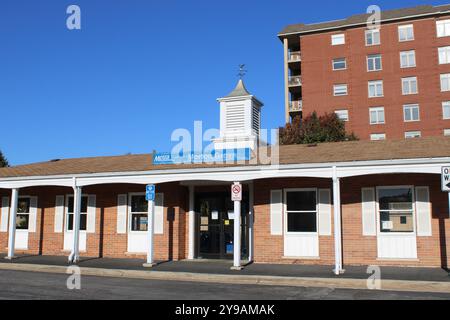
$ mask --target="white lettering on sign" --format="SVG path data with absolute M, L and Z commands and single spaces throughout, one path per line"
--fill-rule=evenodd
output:
M 450 194 L 450 167 L 443 167 L 442 170 L 442 191 L 445 192 L 449 192 Z
M 237 183 L 236 183 L 232 185 L 231 190 L 232 197 L 232 201 L 242 201 L 242 185 Z

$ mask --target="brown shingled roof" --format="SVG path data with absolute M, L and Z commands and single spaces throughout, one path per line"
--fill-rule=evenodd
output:
M 369 14 L 359 14 L 351 16 L 346 19 L 320 23 L 310 24 L 295 24 L 285 27 L 279 34 L 280 38 L 288 34 L 316 32 L 323 29 L 334 29 L 341 28 L 352 25 L 357 25 L 366 24 Z M 423 5 L 421 6 L 393 10 L 381 11 L 381 21 L 389 20 L 404 19 L 412 16 L 432 14 L 438 14 L 450 11 L 450 5 L 430 6 L 432 5 Z
M 436 158 L 450 157 L 450 137 L 430 137 L 420 139 L 376 141 L 362 141 L 320 144 L 316 146 L 296 145 L 280 147 L 280 164 L 313 164 L 381 160 Z M 210 167 L 224 167 L 224 164 L 214 165 L 199 164 L 195 165 L 152 165 L 152 154 L 128 155 L 122 156 L 68 159 L 24 165 L 6 168 L 0 168 L 0 178 L 13 177 L 42 176 L 100 173 L 110 173 L 159 170 L 194 169 Z

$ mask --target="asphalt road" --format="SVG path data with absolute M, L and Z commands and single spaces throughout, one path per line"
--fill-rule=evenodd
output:
M 233 285 L 146 280 L 96 277 L 86 276 L 81 278 L 81 290 L 68 290 L 66 284 L 68 275 L 11 271 L 0 271 L 0 299 L 26 299 L 30 300 L 39 299 L 95 299 L 101 300 L 110 299 L 191 300 L 304 300 L 333 299 L 358 300 L 385 299 L 389 300 L 404 299 L 429 299 L 450 300 L 450 294 L 414 293 L 391 292 L 362 290 L 350 290 L 323 288 L 301 288 L 246 285 Z

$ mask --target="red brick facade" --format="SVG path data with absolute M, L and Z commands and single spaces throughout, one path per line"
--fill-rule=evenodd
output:
M 450 261 L 450 224 L 447 194 L 441 192 L 439 176 L 411 174 L 409 175 L 389 175 L 348 178 L 341 180 L 342 223 L 343 257 L 344 265 L 389 265 L 438 267 L 447 266 Z M 432 237 L 417 237 L 418 259 L 405 261 L 385 260 L 377 260 L 377 237 L 363 237 L 362 229 L 361 188 L 381 186 L 397 186 L 400 185 L 428 186 L 430 190 L 430 201 L 432 205 Z M 270 191 L 278 189 L 309 188 L 332 189 L 331 181 L 327 179 L 299 178 L 262 180 L 254 182 L 254 259 L 256 263 L 281 263 L 334 265 L 334 236 L 319 236 L 320 260 L 283 258 L 284 248 L 283 236 L 272 236 L 270 230 Z M 97 257 L 136 257 L 127 253 L 127 234 L 117 234 L 117 195 L 132 192 L 142 192 L 143 187 L 138 185 L 101 185 L 83 188 L 83 194 L 96 194 L 96 233 L 87 235 L 87 251 L 80 253 L 84 256 Z M 188 258 L 188 188 L 175 183 L 159 185 L 157 192 L 164 193 L 164 235 L 155 235 L 155 259 L 160 260 L 178 260 Z M 72 193 L 72 188 L 46 187 L 20 189 L 20 195 L 38 196 L 38 204 L 36 232 L 29 235 L 29 250 L 21 253 L 49 255 L 69 255 L 63 249 L 64 233 L 54 233 L 55 196 Z M 7 252 L 7 232 L 0 232 L 0 252 Z M 11 196 L 7 190 L 0 190 L 0 196 Z M 216 189 L 203 187 L 196 189 L 200 192 Z
M 440 83 L 440 73 L 450 73 L 450 64 L 439 65 L 438 48 L 450 45 L 450 37 L 438 38 L 436 32 L 436 18 L 431 17 L 397 23 L 383 23 L 381 27 L 381 45 L 365 46 L 365 27 L 351 28 L 337 31 L 304 35 L 300 36 L 303 110 L 304 116 L 316 111 L 320 114 L 333 112 L 337 110 L 348 110 L 349 114 L 346 130 L 353 131 L 361 140 L 369 140 L 371 134 L 386 134 L 386 139 L 403 139 L 408 131 L 421 131 L 422 136 L 442 136 L 445 129 L 450 129 L 450 120 L 443 120 L 442 102 L 450 100 L 450 92 L 441 92 Z M 404 122 L 403 105 L 420 104 L 420 122 Z M 418 94 L 402 95 L 401 79 L 405 77 L 417 77 L 418 85 Z M 385 125 L 371 125 L 369 119 L 369 107 L 385 107 Z M 384 80 L 384 98 L 368 98 L 368 81 Z M 400 68 L 400 51 L 416 50 L 416 67 L 408 68 Z M 414 41 L 399 42 L 398 25 L 414 24 Z M 367 55 L 382 54 L 382 70 L 371 72 L 367 71 Z M 332 60 L 338 58 L 347 58 L 347 70 L 332 71 Z M 348 95 L 335 97 L 332 92 L 334 84 L 348 84 Z M 345 33 L 345 45 L 331 46 L 331 35 Z M 438 19 L 448 19 L 447 15 Z

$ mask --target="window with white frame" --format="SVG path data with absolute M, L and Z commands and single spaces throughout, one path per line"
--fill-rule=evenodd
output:
M 436 22 L 437 33 L 437 37 L 445 37 L 450 36 L 450 20 L 441 20 Z
M 442 103 L 443 115 L 443 119 L 446 120 L 450 120 L 450 101 L 446 101 Z
M 378 197 L 378 203 L 380 230 L 381 233 L 410 233 L 414 232 L 413 205 L 413 188 L 409 187 L 381 187 L 377 189 Z
M 345 70 L 347 67 L 346 58 L 336 58 L 338 59 L 333 59 L 333 63 L 332 64 L 333 70 L 337 71 L 338 70 Z
M 381 43 L 380 38 L 380 29 L 369 29 L 371 30 L 366 30 L 365 34 L 366 42 L 366 46 L 369 46 L 378 45 Z
M 417 77 L 410 77 L 406 78 L 402 78 L 402 94 L 405 95 L 417 94 L 418 92 L 418 86 Z
M 316 190 L 302 190 L 300 191 L 287 191 L 286 195 L 287 233 L 317 233 L 317 194 Z
M 348 88 L 347 84 L 336 84 L 338 85 L 334 85 L 333 92 L 334 90 L 334 96 L 344 96 L 348 95 Z
M 441 90 L 442 92 L 446 91 L 450 91 L 450 74 L 441 74 L 440 76 Z
M 420 109 L 418 104 L 412 104 L 408 105 L 404 105 L 403 107 L 404 113 L 404 120 L 405 122 L 409 122 L 420 121 Z
M 399 41 L 401 42 L 410 41 L 414 40 L 414 28 L 412 24 L 408 25 L 398 26 Z
M 345 122 L 349 121 L 349 115 L 348 110 L 336 110 L 335 113 L 339 119 Z
M 16 229 L 19 230 L 28 230 L 29 226 L 30 204 L 30 198 L 28 197 L 19 197 L 17 206 L 16 225 Z
M 367 67 L 369 72 L 372 71 L 378 71 L 382 70 L 382 58 L 381 54 L 374 54 L 376 55 L 371 55 L 367 56 Z
M 80 218 L 80 230 L 82 231 L 86 231 L 87 227 L 87 220 L 88 202 L 88 198 L 87 196 L 83 196 L 81 197 Z M 67 231 L 71 231 L 73 230 L 74 222 L 74 197 L 72 196 L 68 196 L 67 213 L 66 227 Z
M 411 50 L 409 51 L 404 51 L 400 52 L 400 62 L 401 68 L 409 68 L 416 67 L 416 63 L 415 50 Z
M 130 208 L 131 224 L 130 222 L 131 231 L 147 231 L 148 225 L 148 202 L 144 194 L 137 195 L 130 195 Z
M 445 46 L 447 47 L 442 47 L 438 48 L 439 62 L 439 64 L 449 64 L 450 62 L 450 46 Z
M 421 136 L 421 132 L 419 131 L 411 131 L 409 132 L 405 132 L 405 138 L 408 139 L 420 138 Z
M 369 109 L 370 120 L 370 124 L 372 125 L 383 124 L 385 123 L 385 114 L 384 107 L 374 107 Z
M 381 80 L 377 81 L 370 81 L 368 82 L 368 86 L 369 98 L 382 97 L 383 97 L 384 93 L 383 86 L 383 81 Z
M 444 129 L 444 136 L 450 136 L 450 129 Z
M 331 40 L 332 38 L 332 44 L 333 46 L 337 45 L 341 45 L 345 44 L 345 34 L 334 34 L 336 35 L 332 35 Z
M 386 140 L 386 134 L 382 133 L 378 133 L 380 134 L 371 134 L 371 140 L 374 141 L 381 141 Z

